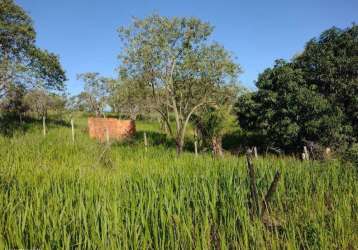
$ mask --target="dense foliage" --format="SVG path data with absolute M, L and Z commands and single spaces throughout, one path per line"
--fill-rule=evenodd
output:
M 246 129 L 257 133 L 263 138 L 262 145 L 281 147 L 287 151 L 298 149 L 309 140 L 323 145 L 337 148 L 351 143 L 357 140 L 358 98 L 358 26 L 354 25 L 344 30 L 333 28 L 323 32 L 319 38 L 309 41 L 303 52 L 289 62 L 282 60 L 277 60 L 273 68 L 266 69 L 259 77 L 256 84 L 258 91 L 241 96 L 237 104 L 238 116 L 241 126 Z

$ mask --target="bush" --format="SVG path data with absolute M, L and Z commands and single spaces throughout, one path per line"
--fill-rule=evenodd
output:
M 344 161 L 349 162 L 355 166 L 358 167 L 358 143 L 354 143 L 344 152 L 342 157 Z

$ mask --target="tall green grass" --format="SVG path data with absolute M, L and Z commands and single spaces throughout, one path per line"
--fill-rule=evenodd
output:
M 258 190 L 261 196 L 266 192 L 276 170 L 281 170 L 282 177 L 272 204 L 272 215 L 281 221 L 282 227 L 275 229 L 266 228 L 259 219 L 250 219 L 248 208 L 248 198 L 249 190 L 245 159 L 227 155 L 224 159 L 215 159 L 208 155 L 195 156 L 188 152 L 177 158 L 174 148 L 158 145 L 145 152 L 141 141 L 122 144 L 113 144 L 109 150 L 88 137 L 84 128 L 86 123 L 82 120 L 76 130 L 76 142 L 73 146 L 70 127 L 49 124 L 48 135 L 44 138 L 41 133 L 41 124 L 32 126 L 30 130 L 10 137 L 0 136 L 0 248 L 84 249 L 272 249 L 354 249 L 358 244 L 358 188 L 357 173 L 335 161 L 326 163 L 312 162 L 301 162 L 291 158 L 265 157 L 254 161 L 257 173 Z M 156 131 L 153 124 L 139 123 L 137 127 L 139 131 Z

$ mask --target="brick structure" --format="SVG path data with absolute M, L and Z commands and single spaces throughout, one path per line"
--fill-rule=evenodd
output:
M 130 137 L 136 132 L 135 123 L 133 120 L 120 120 L 112 118 L 97 118 L 89 117 L 88 122 L 89 134 L 90 138 L 95 138 L 102 142 L 106 141 L 106 130 L 108 130 L 109 139 L 114 140 L 118 140 Z

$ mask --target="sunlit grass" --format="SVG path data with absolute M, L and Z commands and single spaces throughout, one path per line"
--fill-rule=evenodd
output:
M 76 141 L 73 145 L 69 127 L 50 124 L 47 136 L 43 138 L 40 124 L 23 133 L 16 134 L 12 137 L 0 137 L 0 248 L 27 248 L 56 249 L 60 248 L 99 249 L 211 249 L 219 247 L 223 249 L 275 249 L 279 248 L 296 249 L 354 249 L 358 244 L 358 185 L 356 172 L 335 161 L 324 163 L 304 163 L 291 158 L 266 157 L 255 160 L 259 195 L 266 192 L 276 170 L 281 170 L 282 177 L 274 197 L 272 215 L 282 221 L 282 228 L 270 231 L 257 219 L 250 220 L 248 208 L 248 184 L 245 159 L 226 155 L 224 159 L 215 159 L 207 154 L 196 157 L 188 151 L 178 158 L 174 149 L 163 146 L 152 146 L 146 153 L 141 142 L 112 145 L 110 150 L 88 138 L 85 130 L 86 120 L 76 121 Z M 138 131 L 156 132 L 159 127 L 156 123 L 138 122 L 137 127 Z

